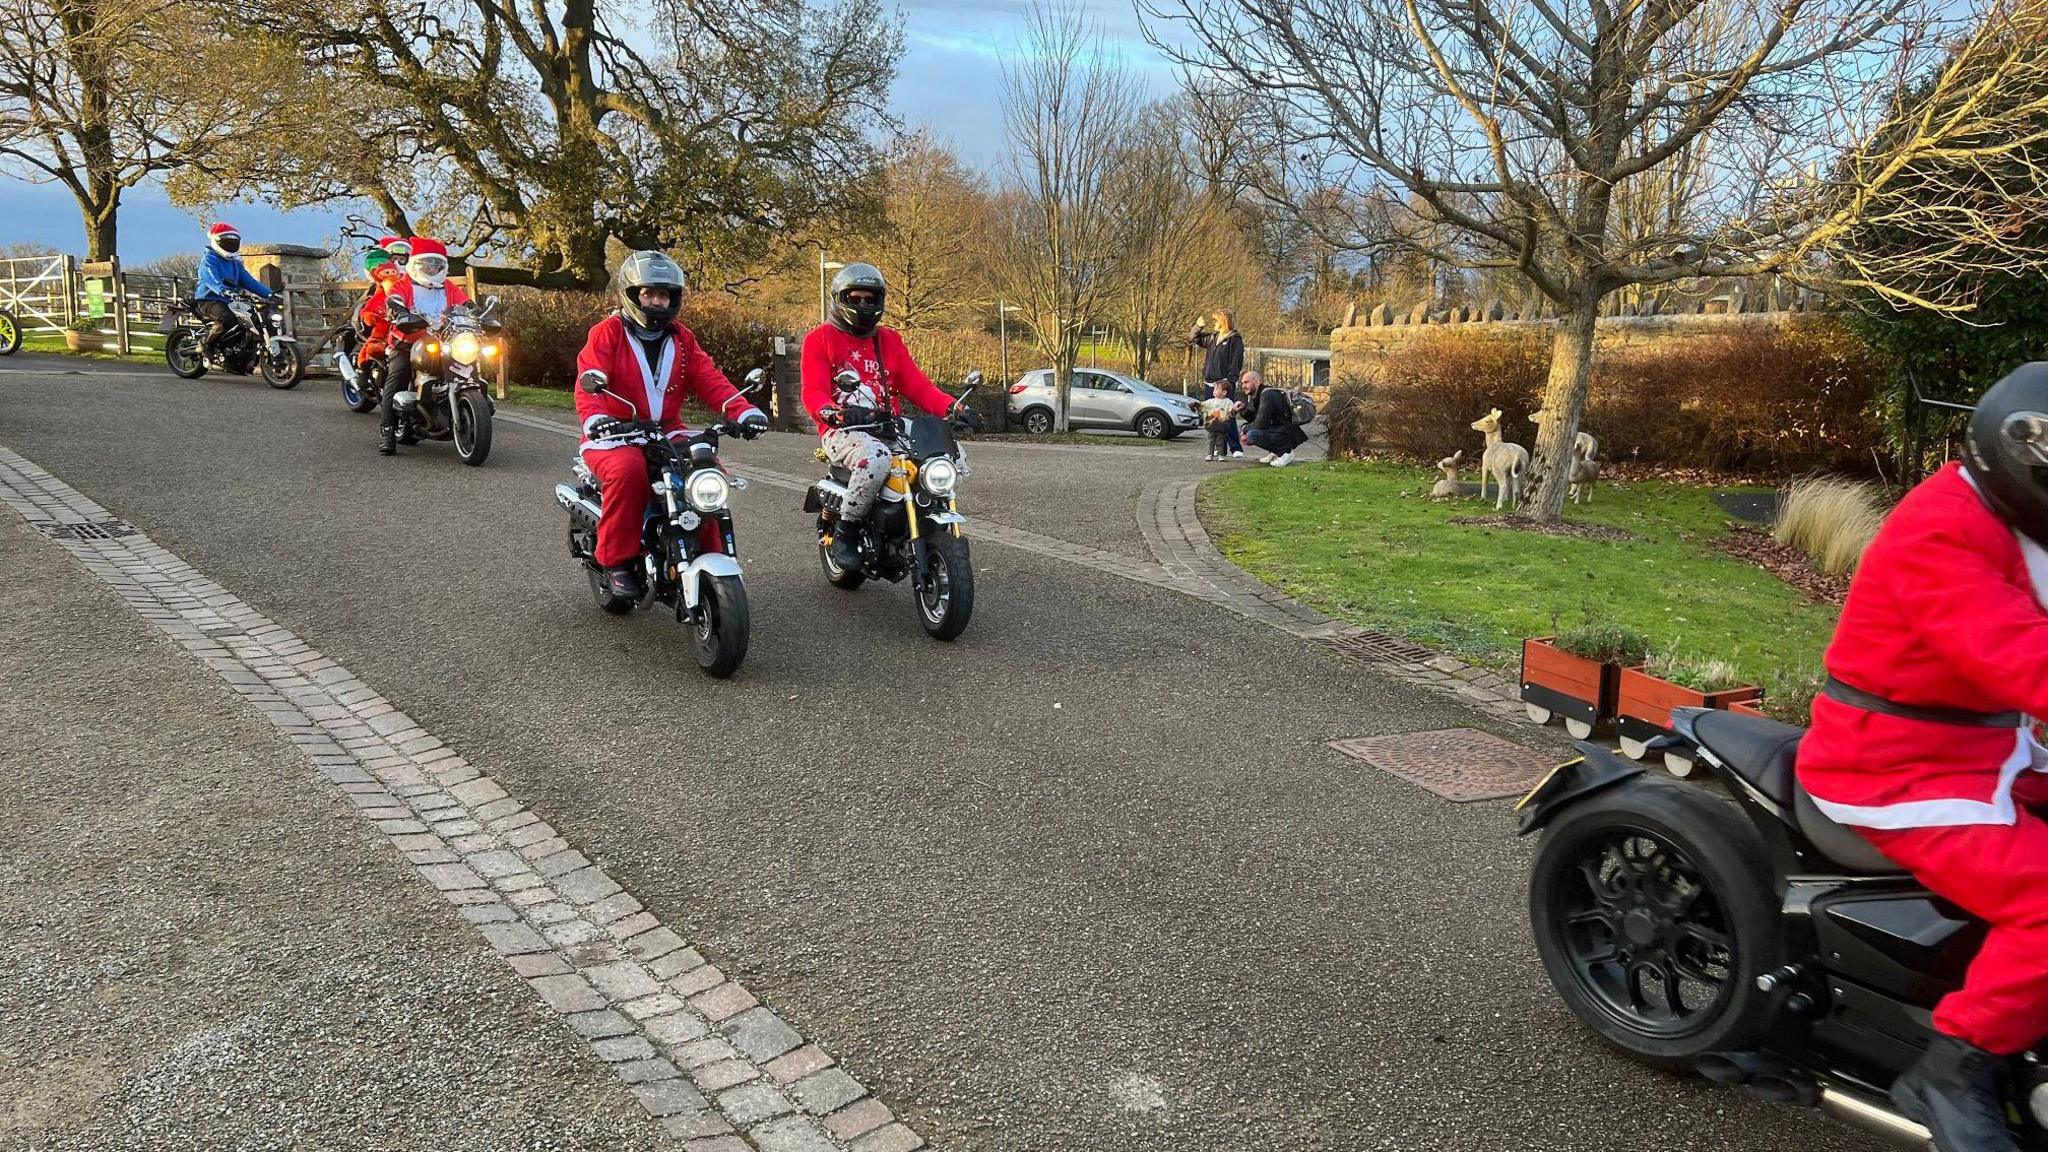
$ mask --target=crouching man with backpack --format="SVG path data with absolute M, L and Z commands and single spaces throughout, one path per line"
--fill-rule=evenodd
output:
M 1307 441 L 1307 435 L 1297 426 L 1292 402 L 1284 390 L 1266 386 L 1260 372 L 1248 371 L 1241 377 L 1247 395 L 1243 407 L 1249 426 L 1244 435 L 1247 442 L 1272 454 L 1267 463 L 1280 468 L 1292 462 L 1292 453 Z

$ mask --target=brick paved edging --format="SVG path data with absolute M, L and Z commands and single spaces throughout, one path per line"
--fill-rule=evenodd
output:
M 533 812 L 361 681 L 134 529 L 26 459 L 0 447 L 0 499 L 116 591 L 128 605 L 218 675 L 299 749 L 318 776 L 332 784 L 487 941 L 689 1152 L 909 1152 L 925 1142 L 826 1054 L 720 970 Z
M 1356 659 L 1359 639 L 1376 636 L 1369 630 L 1329 618 L 1236 567 L 1214 545 L 1196 511 L 1197 478 L 1154 481 L 1142 490 L 1138 512 L 1140 530 L 1161 566 L 1182 585 L 1182 590 L 1298 637 L 1321 643 Z M 1370 664 L 1400 679 L 1439 691 L 1499 718 L 1525 723 L 1527 718 L 1515 685 L 1487 670 L 1413 645 L 1402 646 L 1416 648 L 1413 659 L 1371 659 Z

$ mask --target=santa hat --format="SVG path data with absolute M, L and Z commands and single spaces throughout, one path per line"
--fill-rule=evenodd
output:
M 412 257 L 407 264 L 407 274 L 415 283 L 427 288 L 438 288 L 446 281 L 448 263 L 446 246 L 439 240 L 427 237 L 416 237 L 411 240 Z M 421 257 L 435 256 L 440 258 L 440 271 L 431 274 L 423 269 Z
M 408 238 L 397 236 L 388 236 L 378 240 L 378 247 L 392 256 L 402 256 L 409 255 L 412 250 L 411 242 Z
M 239 248 L 240 234 L 236 228 L 224 221 L 211 226 L 208 231 L 208 245 L 214 251 L 224 256 L 234 255 L 234 249 L 222 247 L 226 242 L 232 240 L 236 248 Z

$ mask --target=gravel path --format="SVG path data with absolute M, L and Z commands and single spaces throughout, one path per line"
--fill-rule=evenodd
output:
M 334 796 L 318 789 L 298 754 L 215 680 L 9 513 L 0 517 L 0 761 L 8 766 L 0 800 L 0 906 L 0 1148 L 217 1152 L 315 1147 L 460 1150 L 677 1148 L 521 981 Z

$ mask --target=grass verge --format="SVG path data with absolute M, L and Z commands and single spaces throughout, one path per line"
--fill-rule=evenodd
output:
M 1601 486 L 1597 505 L 1568 507 L 1567 519 L 1627 533 L 1622 539 L 1556 535 L 1457 521 L 1482 510 L 1475 499 L 1435 502 L 1426 498 L 1432 477 L 1418 469 L 1376 464 L 1339 463 L 1231 472 L 1202 485 L 1197 500 L 1208 530 L 1226 556 L 1249 572 L 1334 617 L 1401 635 L 1495 668 L 1515 668 L 1522 639 L 1592 621 L 1632 627 L 1647 635 L 1654 649 L 1692 658 L 1726 660 L 1753 682 L 1773 682 L 1788 671 L 1817 665 L 1838 614 L 1836 606 L 1812 602 L 1770 573 L 1720 552 L 1714 543 L 1731 525 L 1704 489 L 1651 481 Z
M 33 352 L 67 355 L 90 359 L 161 365 L 163 361 L 163 354 L 160 350 L 123 356 L 116 352 L 99 349 L 72 351 L 67 347 L 64 334 L 44 332 L 23 332 L 21 350 Z
M 575 407 L 575 394 L 565 389 L 555 389 L 516 385 L 507 385 L 507 402 L 547 409 L 573 411 Z

